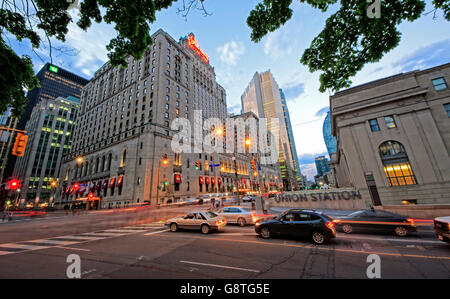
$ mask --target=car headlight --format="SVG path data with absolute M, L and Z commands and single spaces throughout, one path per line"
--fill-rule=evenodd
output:
M 261 223 L 259 222 L 257 222 L 256 221 L 255 226 L 260 226 Z

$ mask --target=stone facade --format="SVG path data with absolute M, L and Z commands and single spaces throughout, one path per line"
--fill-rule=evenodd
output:
M 331 155 L 331 165 L 338 187 L 352 186 L 370 195 L 370 204 L 379 205 L 423 204 L 441 204 L 450 203 L 450 91 L 449 87 L 450 77 L 450 63 L 421 71 L 414 71 L 385 78 L 339 92 L 330 97 L 332 131 L 337 140 L 337 152 Z
M 58 193 L 57 201 L 60 207 L 73 203 L 79 198 L 85 198 L 90 193 L 99 200 L 98 208 L 121 207 L 146 203 L 158 204 L 176 201 L 210 192 L 226 192 L 234 186 L 234 170 L 220 167 L 209 168 L 209 165 L 222 163 L 226 156 L 219 154 L 206 154 L 202 152 L 176 153 L 172 150 L 171 140 L 178 131 L 172 129 L 172 122 L 179 117 L 188 119 L 192 127 L 192 136 L 194 136 L 195 119 L 196 110 L 202 110 L 201 122 L 208 118 L 215 117 L 222 121 L 227 117 L 226 94 L 224 89 L 216 82 L 214 68 L 190 46 L 189 40 L 193 40 L 193 34 L 176 41 L 161 29 L 152 36 L 154 44 L 146 50 L 142 59 L 137 61 L 129 56 L 127 68 L 113 67 L 108 63 L 101 67 L 82 91 L 80 113 L 75 131 L 72 151 L 65 159 L 60 178 L 61 186 Z M 249 178 L 249 158 L 238 156 L 237 160 L 241 168 L 238 179 Z M 200 166 L 198 170 L 195 166 L 197 160 Z M 72 189 L 75 184 L 79 185 L 77 190 Z M 168 161 L 166 166 L 162 161 Z

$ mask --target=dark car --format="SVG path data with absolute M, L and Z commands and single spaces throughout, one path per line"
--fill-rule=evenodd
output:
M 392 232 L 399 236 L 404 237 L 409 233 L 418 231 L 413 219 L 412 219 L 402 215 L 379 210 L 360 210 L 350 214 L 347 216 L 336 217 L 335 221 L 336 225 L 336 229 L 348 234 L 358 231 L 363 232 L 363 231 L 378 232 Z
M 302 210 L 293 209 L 286 211 L 270 220 L 255 223 L 255 232 L 265 239 L 269 238 L 273 236 L 282 236 L 304 238 L 311 238 L 314 243 L 319 244 L 324 244 L 328 239 L 335 238 L 336 233 L 332 219 L 323 213 L 307 210 Z
M 443 217 L 435 218 L 434 221 L 434 229 L 437 236 L 440 240 L 446 242 L 450 243 L 450 216 L 446 216 L 448 217 Z

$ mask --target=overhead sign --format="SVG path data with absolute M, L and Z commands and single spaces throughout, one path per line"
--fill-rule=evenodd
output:
M 187 41 L 190 48 L 194 50 L 198 56 L 199 55 L 206 63 L 209 63 L 209 56 L 200 48 L 198 43 L 195 39 L 193 34 L 189 34 L 191 35 L 188 35 Z

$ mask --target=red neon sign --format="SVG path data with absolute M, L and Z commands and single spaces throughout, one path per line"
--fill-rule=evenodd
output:
M 207 63 L 209 63 L 209 57 L 204 51 L 203 52 L 199 46 L 198 42 L 197 42 L 192 34 L 190 34 L 187 39 L 188 43 L 188 44 L 196 53 L 198 55 Z

